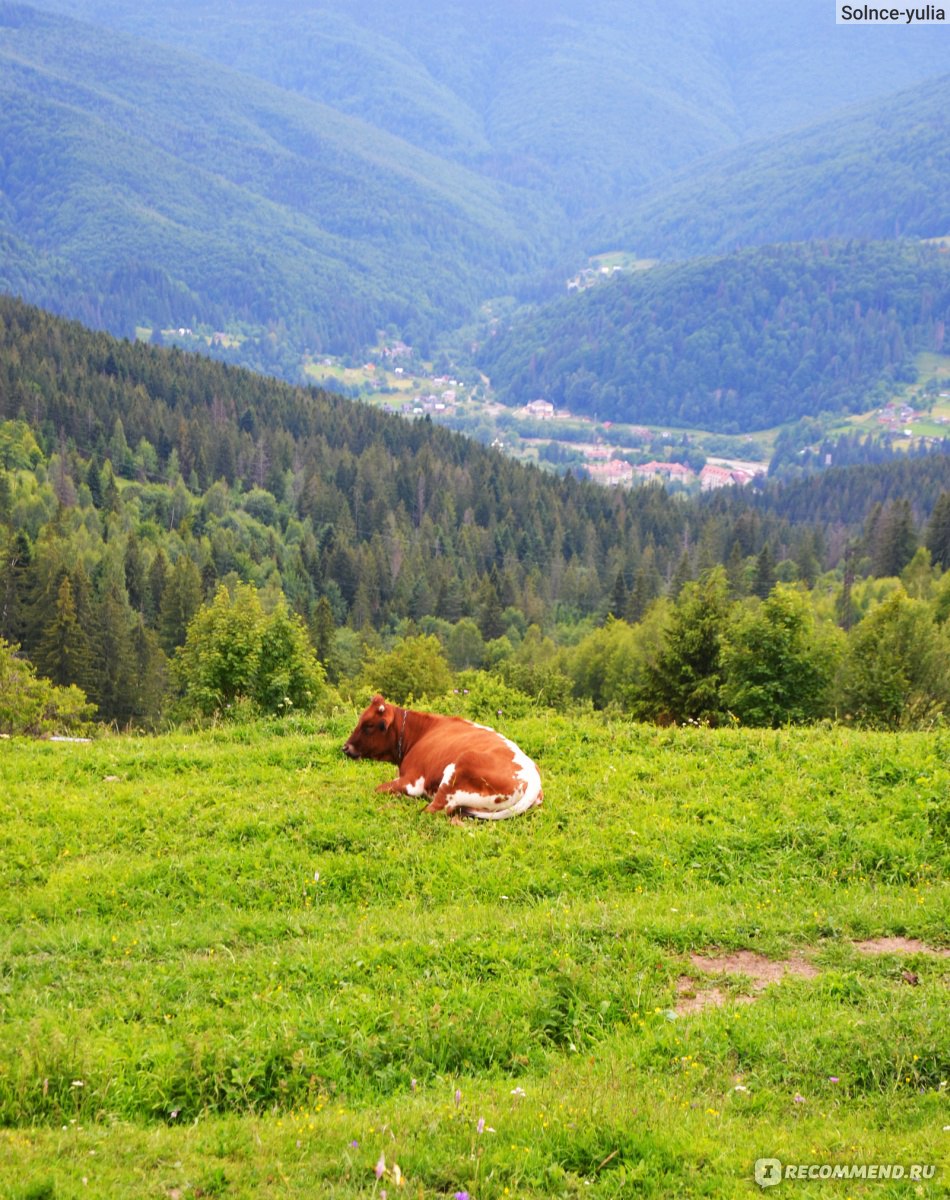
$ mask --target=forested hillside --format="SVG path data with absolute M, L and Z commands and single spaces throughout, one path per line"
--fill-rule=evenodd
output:
M 874 403 L 878 383 L 915 378 L 911 357 L 918 349 L 941 350 L 950 311 L 950 254 L 911 242 L 865 243 L 848 241 L 775 246 L 624 275 L 530 312 L 491 334 L 481 348 L 478 361 L 506 402 L 519 405 L 537 397 L 604 419 L 710 428 L 728 433 L 747 432 L 824 411 L 869 409 Z
M 766 7 L 744 0 L 723 0 L 713 9 L 701 0 L 642 0 L 635 7 L 616 0 L 456 4 L 446 8 L 421 0 L 364 0 L 357 5 L 326 0 L 276 8 L 256 0 L 143 0 L 134 6 L 114 0 L 45 0 L 39 5 L 177 46 L 358 116 L 425 149 L 506 177 L 532 182 L 560 196 L 572 213 L 602 205 L 606 195 L 623 203 L 632 188 L 655 181 L 701 154 L 806 124 L 836 109 L 890 93 L 946 69 L 947 31 L 938 26 L 922 29 L 852 28 L 829 32 L 823 0 L 775 0 Z
M 0 228 L 0 289 L 128 336 L 137 326 L 247 325 L 270 328 L 301 351 L 356 351 L 390 323 L 423 345 L 434 331 L 461 321 L 480 299 L 538 263 L 537 234 L 552 227 L 544 202 L 415 147 L 352 116 L 185 54 L 12 3 L 0 3 Z
M 761 498 L 745 492 L 682 503 L 659 487 L 613 491 L 531 469 L 423 420 L 411 423 L 316 389 L 301 389 L 180 352 L 120 341 L 7 299 L 0 301 L 0 638 L 17 645 L 56 685 L 79 684 L 108 721 L 154 723 L 167 704 L 171 671 L 198 664 L 233 602 L 239 621 L 265 635 L 265 620 L 278 620 L 281 644 L 299 644 L 298 616 L 331 682 L 423 691 L 447 687 L 447 668 L 493 667 L 506 687 L 553 702 L 571 692 L 606 703 L 603 683 L 591 683 L 590 655 L 600 654 L 598 627 L 608 615 L 633 623 L 636 654 L 607 638 L 627 674 L 614 681 L 628 705 L 680 593 L 691 603 L 686 585 L 726 565 L 729 603 L 767 596 L 781 580 L 811 586 L 831 570 L 814 596 L 825 624 L 830 618 L 829 595 L 842 588 L 841 573 L 891 577 L 911 570 L 907 586 L 936 603 L 930 622 L 950 608 L 950 588 L 933 591 L 950 564 L 950 459 L 939 455 L 835 473 L 768 489 Z M 851 624 L 881 596 L 867 589 L 861 599 L 833 601 Z M 272 699 L 299 695 L 288 678 L 269 687 Z M 716 619 L 727 629 L 734 616 L 723 594 Z M 640 690 L 637 702 L 648 713 L 660 693 Z M 202 684 L 203 706 L 218 693 Z
M 607 246 L 625 245 L 645 256 L 679 257 L 728 252 L 740 246 L 831 237 L 889 238 L 906 236 L 937 237 L 950 233 L 950 209 L 946 201 L 950 177 L 950 78 L 946 75 L 832 119 L 693 164 L 677 181 L 659 186 L 634 205 L 618 228 L 609 225 L 604 234 Z

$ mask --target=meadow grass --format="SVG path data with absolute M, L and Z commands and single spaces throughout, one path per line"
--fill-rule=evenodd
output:
M 663 730 L 589 714 L 498 721 L 542 767 L 546 803 L 522 819 L 454 825 L 422 813 L 420 801 L 372 793 L 391 766 L 346 761 L 340 750 L 352 716 L 76 744 L 0 742 L 0 1195 L 14 1197 L 366 1196 L 575 1197 L 751 1195 L 753 1161 L 935 1164 L 934 1181 L 784 1183 L 796 1195 L 945 1195 L 950 1144 L 950 958 L 916 950 L 866 956 L 855 941 L 896 934 L 947 947 L 950 843 L 950 735 L 861 733 L 837 728 L 803 731 Z M 689 953 L 744 949 L 777 959 L 806 954 L 819 973 L 755 990 L 741 972 L 714 979 L 690 962 Z M 724 993 L 725 1005 L 677 1016 L 677 981 L 685 974 Z

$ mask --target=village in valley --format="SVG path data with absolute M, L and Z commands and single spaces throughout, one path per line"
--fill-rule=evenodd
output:
M 420 356 L 417 350 L 390 331 L 362 360 L 320 355 L 308 356 L 301 365 L 304 379 L 408 419 L 428 419 L 490 445 L 512 457 L 558 473 L 572 473 L 607 487 L 661 486 L 674 493 L 693 495 L 726 487 L 744 487 L 765 478 L 781 427 L 729 436 L 699 429 L 678 429 L 605 421 L 560 408 L 541 395 L 518 407 L 505 406 L 496 397 L 490 379 L 465 361 L 469 355 L 438 354 L 433 362 Z M 950 430 L 950 356 L 925 352 L 917 356 L 918 382 L 898 389 L 890 401 L 864 412 L 819 422 L 823 439 L 850 433 L 904 447 L 946 439 Z M 161 330 L 163 342 L 201 349 L 227 359 L 231 350 L 240 350 L 242 334 L 181 329 Z M 650 262 L 618 254 L 601 256 L 566 284 L 569 290 L 596 287 L 617 272 L 649 269 Z M 482 312 L 490 327 L 498 317 L 487 304 Z
M 516 409 L 496 401 L 487 377 L 470 372 L 436 374 L 433 366 L 415 359 L 412 348 L 398 340 L 381 342 L 372 357 L 358 365 L 347 366 L 328 356 L 306 364 L 306 378 L 410 419 L 427 418 L 492 445 L 515 458 L 558 471 L 573 471 L 605 486 L 629 488 L 645 484 L 660 484 L 671 490 L 692 493 L 732 485 L 744 485 L 767 472 L 768 456 L 754 438 L 717 439 L 742 447 L 742 455 L 707 454 L 693 432 L 605 422 L 557 408 L 541 396 Z

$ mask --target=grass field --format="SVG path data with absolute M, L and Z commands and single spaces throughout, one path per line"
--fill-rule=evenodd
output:
M 597 716 L 543 716 L 499 722 L 541 765 L 545 806 L 512 822 L 452 824 L 421 813 L 420 801 L 372 793 L 391 768 L 343 759 L 350 716 L 77 744 L 0 741 L 0 1193 L 4 1198 L 409 1197 L 752 1196 L 754 1160 L 773 1156 L 793 1164 L 920 1164 L 937 1168 L 933 1180 L 786 1182 L 768 1195 L 945 1196 L 950 1178 L 950 956 L 950 887 L 950 734 L 865 734 L 834 728 L 813 731 L 661 730 Z M 778 982 L 757 981 L 763 962 L 791 967 Z M 883 937 L 918 939 L 865 951 L 857 943 Z M 755 951 L 725 967 L 701 956 Z

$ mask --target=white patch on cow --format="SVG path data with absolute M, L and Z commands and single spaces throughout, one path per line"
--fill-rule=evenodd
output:
M 516 744 L 495 731 L 491 730 L 511 752 L 514 761 L 515 777 L 519 782 L 510 795 L 499 800 L 497 793 L 484 794 L 462 791 L 454 792 L 447 797 L 446 808 L 450 811 L 463 809 L 471 815 L 483 819 L 502 819 L 523 813 L 542 802 L 542 788 L 540 776 L 535 764 Z M 478 726 L 485 729 L 490 727 Z
M 425 777 L 421 775 L 415 783 L 410 783 L 406 785 L 405 790 L 406 794 L 410 796 L 417 797 L 423 795 L 425 791 Z
M 440 786 L 446 786 L 452 777 L 455 771 L 455 763 L 449 763 L 443 773 Z

